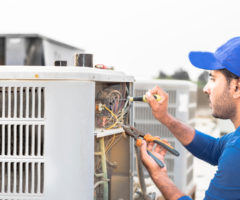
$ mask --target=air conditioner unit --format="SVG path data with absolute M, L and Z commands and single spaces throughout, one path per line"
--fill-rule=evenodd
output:
M 105 198 L 112 199 L 132 199 L 132 142 L 129 138 L 122 135 L 122 129 L 116 126 L 108 127 L 112 119 L 107 115 L 108 111 L 96 112 L 96 104 L 104 104 L 112 112 L 123 105 L 125 95 L 132 95 L 132 86 L 133 78 L 120 72 L 81 67 L 59 67 L 1 66 L 0 71 L 0 199 L 23 200 L 27 199 L 38 200 L 101 199 Z M 132 115 L 130 111 L 121 120 L 132 125 Z M 104 95 L 100 95 L 103 90 L 106 96 L 113 99 L 105 99 Z M 117 97 L 108 94 L 113 91 L 117 93 Z
M 0 34 L 0 65 L 17 65 L 40 66 L 52 66 L 56 60 L 65 60 L 69 66 L 74 66 L 74 54 L 84 53 L 84 49 L 77 48 L 61 42 L 52 39 L 38 34 Z
M 182 191 L 193 196 L 195 192 L 195 186 L 193 176 L 193 157 L 175 138 L 165 126 L 155 119 L 148 104 L 140 102 L 134 102 L 134 123 L 136 128 L 146 133 L 150 133 L 163 139 L 167 139 L 173 147 L 174 146 L 180 153 L 180 157 L 176 157 L 171 154 L 167 153 L 165 161 L 167 166 L 169 176 Z M 197 89 L 196 85 L 187 81 L 167 80 L 150 80 L 148 81 L 136 81 L 134 84 L 134 92 L 135 96 L 141 96 L 145 94 L 149 89 L 151 89 L 157 85 L 159 86 L 167 92 L 169 96 L 169 103 L 168 112 L 175 117 L 180 120 L 194 127 L 194 120 L 196 104 L 196 93 Z M 147 171 L 145 171 L 145 176 L 148 177 Z

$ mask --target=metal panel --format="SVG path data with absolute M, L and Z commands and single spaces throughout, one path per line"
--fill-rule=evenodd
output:
M 134 76 L 127 76 L 125 73 L 112 70 L 107 70 L 97 69 L 86 67 L 62 67 L 62 68 L 51 66 L 42 67 L 36 66 L 29 66 L 25 67 L 21 66 L 1 66 L 0 71 L 0 79 L 17 80 L 27 80 L 25 81 L 32 80 L 67 80 L 90 81 L 111 82 L 134 82 Z
M 0 54 L 0 61 L 1 65 L 28 65 L 37 66 L 54 65 L 54 60 L 67 60 L 69 65 L 73 66 L 74 56 L 75 53 L 81 53 L 85 50 L 78 48 L 74 47 L 60 42 L 37 34 L 0 34 L 0 41 L 1 45 Z
M 26 47 L 25 42 L 25 38 L 7 38 L 5 43 L 6 47 L 5 52 L 5 65 L 24 65 L 25 55 L 25 49 Z
M 44 199 L 50 200 L 51 199 L 65 200 L 70 199 L 93 199 L 94 158 L 94 109 L 95 101 L 94 97 L 95 91 L 95 86 L 94 82 L 89 82 L 61 81 L 59 82 L 48 82 L 48 86 L 45 89 L 46 98 L 45 105 L 45 115 L 47 116 L 45 141 L 45 152 L 47 165 L 45 168 L 45 192 Z
M 0 156 L 1 160 L 0 165 L 0 199 L 22 200 L 27 199 L 49 200 L 54 199 L 62 200 L 73 199 L 93 199 L 94 185 L 94 137 L 95 81 L 99 80 L 108 84 L 112 81 L 119 81 L 120 83 L 133 81 L 133 77 L 128 77 L 123 73 L 102 70 L 70 68 L 66 69 L 50 67 L 43 69 L 36 67 L 16 67 L 6 68 L 4 67 L 0 69 L 2 73 L 0 79 Z M 125 162 L 124 157 L 119 157 L 119 162 L 124 162 L 128 164 L 122 165 L 112 178 L 120 176 L 123 180 L 129 183 L 123 187 L 129 192 L 125 193 L 131 200 L 132 196 L 132 140 L 123 138 L 125 144 L 117 146 L 112 155 L 116 153 L 124 146 L 125 148 L 124 154 L 130 154 Z M 132 125 L 132 116 L 129 116 L 129 121 Z M 129 89 L 132 96 L 132 84 Z M 120 182 L 113 182 L 116 187 Z
M 52 66 L 56 60 L 66 60 L 68 65 L 70 66 L 74 66 L 74 55 L 77 53 L 83 53 L 84 51 L 79 49 L 69 48 L 65 47 L 67 46 L 60 45 L 57 43 L 50 40 L 43 39 L 43 45 L 45 64 L 47 66 Z
M 27 119 L 29 118 L 40 119 L 44 117 L 44 88 L 42 87 L 35 87 L 8 86 L 4 87 L 0 87 L 0 119 L 23 119 L 21 118 Z

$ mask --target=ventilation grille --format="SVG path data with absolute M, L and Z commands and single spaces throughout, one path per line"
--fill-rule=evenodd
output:
M 135 120 L 151 120 L 155 121 L 156 120 L 153 115 L 151 109 L 148 107 L 144 107 L 140 106 L 142 107 L 135 106 L 134 109 L 135 116 Z M 173 116 L 176 116 L 176 108 L 168 108 L 168 112 Z
M 145 124 L 141 123 L 142 124 L 138 123 L 135 123 L 136 128 L 145 133 L 151 133 L 152 135 L 156 135 L 156 136 L 160 134 L 161 134 L 160 137 L 169 138 L 173 138 L 173 136 L 169 130 L 164 126 L 160 124 L 149 123 Z
M 134 90 L 135 96 L 140 96 L 144 95 L 147 91 L 147 89 L 142 90 L 144 89 L 136 89 Z
M 7 194 L 11 193 L 16 194 L 41 194 L 43 193 L 43 189 L 44 167 L 44 163 L 38 162 L 0 162 L 0 169 L 2 173 L 0 175 L 0 190 L 1 194 L 7 193 Z
M 0 124 L 0 156 L 26 156 L 30 156 L 43 157 L 44 153 L 44 125 L 36 124 L 4 124 Z
M 0 196 L 9 194 L 7 195 L 15 194 L 13 195 L 25 194 L 29 195 L 34 194 L 42 194 L 44 189 L 44 162 L 42 162 L 44 154 L 44 124 L 2 124 L 0 127 L 0 158 L 2 162 L 0 162 Z
M 0 87 L 0 118 L 43 118 L 44 116 L 44 88 L 40 87 Z
M 44 161 L 45 135 L 45 120 L 44 116 L 45 98 L 45 88 L 34 86 L 29 87 L 27 86 L 5 86 L 0 88 L 0 199 L 11 200 L 42 200 L 44 192 L 44 173 L 45 165 Z

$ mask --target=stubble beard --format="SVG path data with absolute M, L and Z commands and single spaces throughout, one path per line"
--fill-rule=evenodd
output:
M 216 99 L 213 105 L 212 103 L 212 116 L 216 118 L 223 119 L 231 119 L 235 116 L 236 112 L 236 106 L 232 99 L 228 88 L 225 88 L 221 96 L 218 97 L 217 100 Z

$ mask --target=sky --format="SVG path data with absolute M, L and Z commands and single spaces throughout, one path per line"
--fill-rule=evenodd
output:
M 202 70 L 194 68 L 190 63 L 188 59 L 188 53 L 191 51 L 215 51 L 217 47 L 224 43 L 231 38 L 240 35 L 240 28 L 239 24 L 240 14 L 240 0 L 0 0 L 1 4 L 0 21 L 0 33 L 36 33 L 81 48 L 85 49 L 86 53 L 92 53 L 94 56 L 94 64 L 104 64 L 110 66 L 114 66 L 116 70 L 132 75 L 137 79 L 150 79 L 158 76 L 160 70 L 170 75 L 176 70 L 180 68 L 187 70 L 192 80 L 196 80 Z

